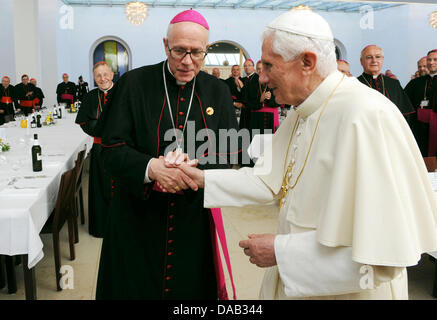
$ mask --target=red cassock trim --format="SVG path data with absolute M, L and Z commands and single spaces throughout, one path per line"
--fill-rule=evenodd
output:
M 20 100 L 20 106 L 25 107 L 33 107 L 34 103 L 33 105 L 33 100 Z
M 108 148 L 113 147 L 115 147 L 127 144 L 124 142 L 122 142 L 120 143 L 115 144 L 111 145 L 106 145 L 102 143 L 101 145 L 104 147 Z
M 12 101 L 11 97 L 4 96 L 2 97 L 0 102 L 6 104 L 11 104 L 12 102 Z

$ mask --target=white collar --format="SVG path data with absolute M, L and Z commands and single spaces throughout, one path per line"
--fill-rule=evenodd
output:
M 437 74 L 437 73 L 433 73 L 433 74 L 430 73 L 429 75 L 432 77 L 436 76 Z
M 168 70 L 173 77 L 175 78 L 177 86 L 178 85 L 186 85 L 187 82 L 182 82 L 176 79 L 174 75 L 170 69 L 168 61 L 167 62 L 167 66 Z
M 106 90 L 101 90 L 100 88 L 98 89 L 104 93 L 106 93 L 113 88 L 114 83 L 112 82 L 110 87 Z

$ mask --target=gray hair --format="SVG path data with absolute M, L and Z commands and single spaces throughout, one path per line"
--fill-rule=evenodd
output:
M 285 31 L 266 28 L 262 34 L 262 40 L 265 40 L 268 36 L 273 36 L 272 51 L 281 56 L 285 62 L 295 60 L 302 52 L 306 51 L 313 52 L 317 57 L 317 61 L 316 70 L 321 77 L 325 78 L 337 69 L 337 64 L 336 60 L 335 47 L 333 41 L 309 38 L 309 37 L 293 34 Z

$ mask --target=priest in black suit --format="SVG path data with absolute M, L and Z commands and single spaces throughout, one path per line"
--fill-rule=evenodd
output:
M 35 87 L 35 93 L 34 104 L 34 108 L 35 110 L 39 109 L 43 106 L 43 102 L 45 97 L 41 88 L 37 87 L 37 83 L 36 79 L 32 78 L 31 80 L 30 78 L 30 83 L 34 85 Z
M 244 85 L 242 79 L 240 75 L 240 66 L 238 65 L 233 65 L 231 69 L 231 76 L 227 79 L 225 81 L 229 88 L 232 96 L 233 102 L 234 107 L 237 109 L 241 109 L 243 106 L 242 87 L 243 89 Z
M 405 88 L 405 91 L 409 97 L 416 111 L 417 111 L 413 131 L 423 157 L 432 156 L 436 156 L 437 148 L 437 50 L 431 50 L 427 55 L 427 69 L 429 70 L 429 74 L 413 79 L 409 82 Z
M 257 110 L 262 108 L 261 97 L 261 92 L 259 84 L 259 75 L 255 72 L 255 68 L 253 60 L 247 59 L 244 64 L 244 69 L 247 76 L 243 78 L 244 87 L 243 88 L 243 107 L 241 112 L 240 123 L 240 129 L 245 128 L 251 130 L 251 114 L 253 110 Z
M 62 77 L 63 78 L 63 82 L 59 83 L 56 90 L 58 104 L 63 103 L 65 103 L 67 108 L 68 107 L 76 101 L 76 91 L 77 91 L 75 83 L 69 81 L 69 77 L 68 74 L 64 73 Z
M 392 101 L 396 105 L 412 128 L 413 116 L 415 111 L 408 97 L 402 88 L 398 80 L 388 77 L 382 74 L 381 71 L 384 59 L 384 55 L 382 49 L 375 45 L 368 45 L 362 51 L 360 61 L 364 71 L 358 78 L 362 83 L 378 91 Z
M 2 78 L 2 82 L 0 86 L 0 125 L 13 120 L 15 111 L 14 106 L 16 100 L 14 86 L 10 85 L 10 79 L 7 75 Z
M 199 168 L 229 168 L 230 164 L 219 164 L 215 161 L 226 159 L 226 152 L 220 152 L 215 145 L 214 136 L 218 137 L 219 129 L 238 129 L 230 92 L 225 83 L 212 76 L 200 71 L 207 49 L 209 29 L 205 19 L 195 10 L 187 10 L 177 15 L 171 22 L 164 43 L 167 60 L 154 65 L 145 66 L 125 73 L 117 82 L 112 103 L 103 128 L 103 160 L 105 168 L 115 181 L 103 243 L 99 270 L 96 299 L 200 299 L 215 300 L 221 296 L 223 287 L 219 287 L 214 225 L 210 211 L 203 208 L 203 189 L 197 189 L 197 185 L 178 169 L 165 167 L 164 157 L 167 152 L 179 149 L 186 150 L 192 159 L 199 158 Z
M 102 145 L 101 138 L 104 119 L 103 115 L 106 115 L 108 109 L 112 98 L 114 84 L 113 83 L 114 74 L 106 62 L 99 62 L 94 65 L 93 71 L 94 79 L 98 86 L 98 88 L 92 90 L 83 97 L 83 101 L 76 118 L 76 123 L 79 124 L 84 132 L 93 137 L 93 146 L 90 152 L 89 186 L 88 195 L 88 211 L 89 233 L 95 237 L 103 238 L 106 223 L 111 195 L 112 182 L 111 178 L 103 168 L 103 163 L 101 157 Z
M 16 98 L 19 102 L 19 110 L 23 112 L 25 116 L 32 113 L 34 109 L 34 100 L 36 96 L 35 93 L 35 86 L 29 82 L 29 77 L 25 73 L 22 77 L 22 82 L 15 86 L 15 92 Z

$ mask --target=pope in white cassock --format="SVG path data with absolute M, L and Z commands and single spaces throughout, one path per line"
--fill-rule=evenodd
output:
M 278 234 L 250 235 L 248 240 L 239 242 L 251 262 L 261 267 L 267 267 L 260 294 L 263 299 L 325 298 L 332 299 L 408 299 L 407 276 L 406 267 L 416 265 L 424 252 L 437 250 L 437 202 L 422 157 L 406 121 L 396 106 L 380 93 L 360 83 L 356 78 L 344 76 L 337 68 L 333 36 L 329 26 L 323 18 L 309 10 L 287 11 L 271 22 L 263 33 L 262 60 L 264 67 L 259 79 L 273 89 L 277 102 L 293 105 L 293 109 L 273 137 L 271 146 L 257 162 L 254 168 L 243 168 L 239 170 L 199 170 L 181 162 L 181 156 L 175 153 L 167 155 L 168 166 L 179 166 L 201 187 L 205 188 L 204 207 L 238 207 L 261 204 L 277 201 L 279 209 L 279 223 Z

